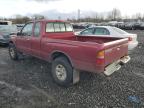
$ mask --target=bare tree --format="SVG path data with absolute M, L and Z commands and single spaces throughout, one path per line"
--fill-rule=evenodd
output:
M 121 19 L 121 13 L 119 9 L 114 8 L 110 13 L 109 11 L 107 18 L 110 20 L 116 20 Z
M 134 16 L 136 17 L 133 19 L 140 19 L 138 20 L 142 19 L 142 17 L 141 13 L 136 13 Z
M 132 20 L 137 21 L 143 20 L 143 17 L 141 13 L 137 13 L 131 16 L 131 18 Z
M 109 21 L 113 19 L 112 14 L 113 13 L 109 12 L 108 11 L 107 20 L 109 20 Z
M 96 23 L 97 22 L 99 21 L 99 14 L 97 13 L 96 12 L 94 18 Z
M 25 23 L 31 20 L 29 17 L 25 16 L 20 16 L 22 17 L 17 17 L 13 19 L 11 19 L 14 24 L 20 24 Z

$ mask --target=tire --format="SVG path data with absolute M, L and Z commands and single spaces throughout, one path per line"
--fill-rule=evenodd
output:
M 10 43 L 9 46 L 9 55 L 12 60 L 18 60 L 19 57 L 18 52 L 14 44 Z
M 67 87 L 71 85 L 73 81 L 73 69 L 71 65 L 67 59 L 66 57 L 59 57 L 55 59 L 52 63 L 52 75 L 54 80 L 58 85 Z

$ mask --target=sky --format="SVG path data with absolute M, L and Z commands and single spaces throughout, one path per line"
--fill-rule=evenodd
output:
M 144 5 L 143 7 L 144 1 L 142 0 L 0 0 L 0 16 L 3 17 L 10 17 L 14 15 L 21 14 L 19 15 L 37 14 L 45 11 L 54 10 L 64 13 L 78 12 L 76 11 L 79 9 L 81 9 L 81 15 L 83 11 L 94 11 L 99 13 L 104 12 L 108 12 L 112 10 L 114 8 L 116 8 L 120 10 L 123 16 L 127 15 L 130 16 L 136 13 L 139 13 L 144 14 Z

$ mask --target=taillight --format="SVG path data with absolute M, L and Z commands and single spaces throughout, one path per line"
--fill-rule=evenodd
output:
M 105 53 L 104 51 L 101 51 L 97 53 L 96 62 L 96 64 L 101 65 L 105 64 L 104 63 L 104 59 Z
M 129 37 L 128 40 L 131 41 L 132 41 L 132 37 Z
M 104 58 L 104 51 L 100 51 L 99 53 L 98 51 L 97 58 Z
M 104 61 L 105 63 L 104 59 L 98 59 L 97 57 L 96 64 L 99 65 L 104 65 Z

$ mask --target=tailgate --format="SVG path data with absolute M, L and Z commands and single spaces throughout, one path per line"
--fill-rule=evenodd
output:
M 114 62 L 127 55 L 128 53 L 128 39 L 121 39 L 119 40 L 107 43 L 104 44 L 105 48 L 105 66 L 106 66 Z

